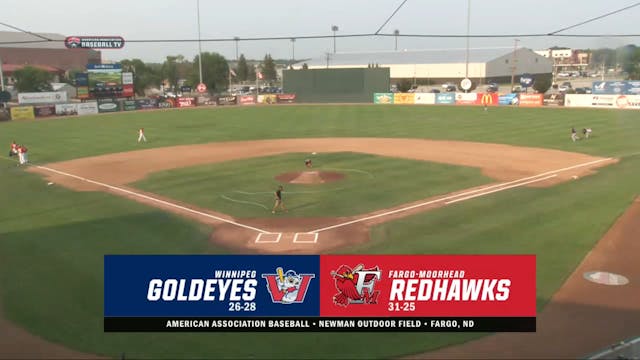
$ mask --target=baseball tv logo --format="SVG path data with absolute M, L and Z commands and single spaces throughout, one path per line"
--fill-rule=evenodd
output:
M 377 266 L 367 269 L 365 269 L 363 264 L 359 264 L 353 269 L 346 265 L 340 266 L 336 271 L 332 271 L 331 274 L 335 281 L 335 286 L 338 291 L 333 297 L 334 304 L 345 307 L 351 304 L 377 304 L 377 300 L 380 290 L 375 290 L 376 282 L 381 279 L 381 272 Z
M 278 267 L 275 274 L 263 274 L 262 277 L 266 280 L 267 284 L 266 284 L 273 303 L 290 304 L 299 303 L 303 303 L 311 281 L 315 276 L 315 274 L 299 274 L 292 270 L 284 272 L 282 268 Z
M 65 44 L 67 48 L 79 48 L 81 45 L 81 39 L 78 37 L 67 37 L 65 40 Z

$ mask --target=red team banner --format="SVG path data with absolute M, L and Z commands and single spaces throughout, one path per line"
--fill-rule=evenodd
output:
M 520 95 L 519 93 L 519 106 L 524 107 L 539 107 L 543 106 L 543 100 L 544 102 L 543 94 L 525 94 L 521 93 Z
M 320 292 L 323 296 L 320 305 L 320 316 L 335 317 L 378 317 L 382 316 L 403 317 L 461 316 L 478 317 L 536 317 L 535 256 L 510 256 L 460 255 L 452 256 L 408 255 L 375 256 L 360 255 L 356 256 L 336 256 L 322 257 L 320 264 L 321 274 L 332 274 L 320 277 Z

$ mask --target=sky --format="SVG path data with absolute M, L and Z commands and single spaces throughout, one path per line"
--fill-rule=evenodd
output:
M 0 0 L 0 21 L 33 32 L 59 33 L 66 36 L 122 36 L 125 40 L 125 48 L 117 50 L 102 50 L 103 59 L 116 61 L 125 58 L 138 58 L 147 62 L 162 62 L 166 56 L 180 54 L 191 60 L 198 52 L 198 42 L 170 43 L 133 43 L 126 40 L 198 39 L 198 20 L 197 0 L 111 0 L 107 1 L 59 0 L 52 2 L 40 0 Z M 471 35 L 545 34 L 636 3 L 628 0 L 528 0 L 407 0 L 404 5 L 380 32 L 390 34 L 397 29 L 402 34 L 446 34 L 465 35 L 467 31 L 467 3 L 471 3 L 470 31 Z M 332 35 L 331 25 L 339 26 L 338 35 L 374 33 L 404 0 L 309 0 L 287 1 L 244 0 L 238 1 L 200 0 L 200 39 L 268 37 L 290 37 L 316 35 Z M 262 59 L 268 52 L 275 59 L 301 59 L 324 56 L 325 52 L 333 52 L 333 38 L 308 40 L 238 41 L 238 53 L 250 59 Z M 616 47 L 629 44 L 640 44 L 640 37 L 613 38 L 519 37 L 518 46 L 539 50 L 554 46 L 577 48 Z M 639 34 L 636 23 L 640 16 L 640 5 L 628 10 L 567 31 L 562 34 Z M 336 38 L 336 52 L 395 51 L 395 37 Z M 420 38 L 398 37 L 398 50 L 466 48 L 465 38 Z M 236 59 L 236 41 L 220 42 L 199 42 L 203 51 L 218 52 L 230 60 Z M 514 37 L 486 39 L 470 38 L 470 48 L 514 48 Z

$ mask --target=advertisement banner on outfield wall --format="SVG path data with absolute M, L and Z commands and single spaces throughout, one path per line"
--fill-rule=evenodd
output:
M 393 103 L 396 104 L 411 104 L 411 105 L 415 104 L 415 94 L 413 93 L 394 93 L 394 98 Z
M 229 105 L 236 105 L 237 101 L 237 96 L 221 96 L 217 98 L 217 105 L 222 105 L 220 106 Z
M 394 100 L 394 94 L 392 93 L 374 93 L 374 104 L 393 104 Z
M 435 104 L 436 102 L 436 94 L 434 93 L 415 93 L 414 103 L 417 104 Z
M 241 95 L 243 96 L 238 96 L 237 100 L 238 104 L 243 105 L 255 105 L 256 103 L 256 97 L 252 95 Z
M 113 99 L 99 99 L 98 104 L 98 109 L 99 113 L 115 112 L 120 111 L 120 104 L 117 100 Z
M 18 93 L 18 100 L 19 104 L 36 104 L 59 103 L 63 103 L 68 101 L 67 96 L 67 92 L 40 92 L 22 93 Z
M 497 93 L 477 93 L 476 101 L 475 105 L 492 106 L 498 106 L 499 104 L 499 97 Z
M 98 103 L 94 101 L 95 102 L 88 102 L 80 103 L 77 105 L 77 109 L 78 115 L 83 115 L 98 114 Z
M 455 93 L 455 104 L 458 105 L 473 105 L 477 104 L 479 94 L 475 93 Z
M 169 98 L 158 102 L 158 108 L 163 109 L 167 109 L 174 108 L 175 106 L 175 102 L 173 99 Z
M 154 109 L 158 108 L 158 100 L 156 99 L 136 99 L 135 101 L 137 110 L 141 110 Z
M 438 104 L 455 104 L 456 102 L 455 93 L 437 93 L 436 96 L 435 103 Z
M 200 97 L 199 95 L 196 99 L 197 106 L 202 106 L 217 105 L 217 102 L 215 98 L 207 95 L 201 95 Z
M 565 95 L 560 93 L 556 93 L 552 94 L 548 94 L 544 95 L 543 104 L 545 106 L 564 106 Z
M 519 101 L 518 96 L 518 94 L 512 93 L 508 93 L 510 94 L 505 94 L 499 95 L 498 100 L 498 104 L 501 105 L 517 105 Z
M 519 105 L 522 107 L 539 107 L 543 105 L 543 94 L 532 94 L 520 93 L 519 96 Z
M 137 110 L 136 101 L 134 100 L 123 100 L 122 103 L 121 108 L 122 106 L 123 111 L 133 111 Z
M 105 255 L 103 260 L 104 284 L 103 331 L 108 332 L 134 331 L 157 332 L 199 331 L 224 332 L 256 331 L 273 332 L 363 332 L 536 332 L 536 255 L 354 255 Z
M 77 104 L 73 103 L 69 103 L 71 104 L 56 104 L 55 107 L 55 111 L 56 115 L 61 116 L 67 116 L 78 115 L 78 111 Z
M 36 117 L 45 117 L 54 116 L 55 114 L 55 105 L 51 104 L 47 105 L 38 105 L 34 106 L 34 113 Z
M 602 108 L 625 109 L 634 109 L 636 110 L 640 109 L 640 95 L 604 95 L 582 94 L 567 94 L 565 100 L 565 105 L 569 107 L 589 107 Z
M 257 103 L 262 104 L 276 104 L 277 102 L 277 96 L 274 94 L 267 94 L 265 95 L 258 95 L 257 98 Z
M 278 94 L 276 95 L 277 99 L 277 102 L 280 103 L 294 103 L 296 99 L 296 94 Z
M 626 89 L 626 94 L 629 95 L 640 95 L 640 81 L 627 81 L 628 85 L 628 86 Z
M 192 97 L 180 97 L 176 99 L 176 106 L 180 108 L 189 107 L 195 107 L 196 105 L 196 98 Z
M 597 81 L 592 83 L 592 95 L 616 95 L 627 94 L 630 87 L 630 84 L 626 81 Z
M 18 107 L 11 107 L 10 109 L 11 119 L 14 120 L 31 120 L 35 119 L 35 115 L 33 106 L 20 106 Z

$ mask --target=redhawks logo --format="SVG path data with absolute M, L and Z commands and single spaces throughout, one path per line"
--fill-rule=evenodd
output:
M 617 107 L 622 108 L 626 108 L 629 104 L 629 102 L 626 96 L 620 96 L 616 99 L 616 103 Z
M 335 280 L 335 285 L 338 293 L 333 296 L 334 304 L 345 307 L 351 304 L 377 304 L 377 299 L 379 295 L 380 291 L 375 289 L 376 281 L 381 279 L 381 272 L 377 266 L 367 269 L 364 268 L 363 264 L 359 264 L 353 269 L 346 265 L 342 265 L 336 271 L 332 271 L 331 274 Z

